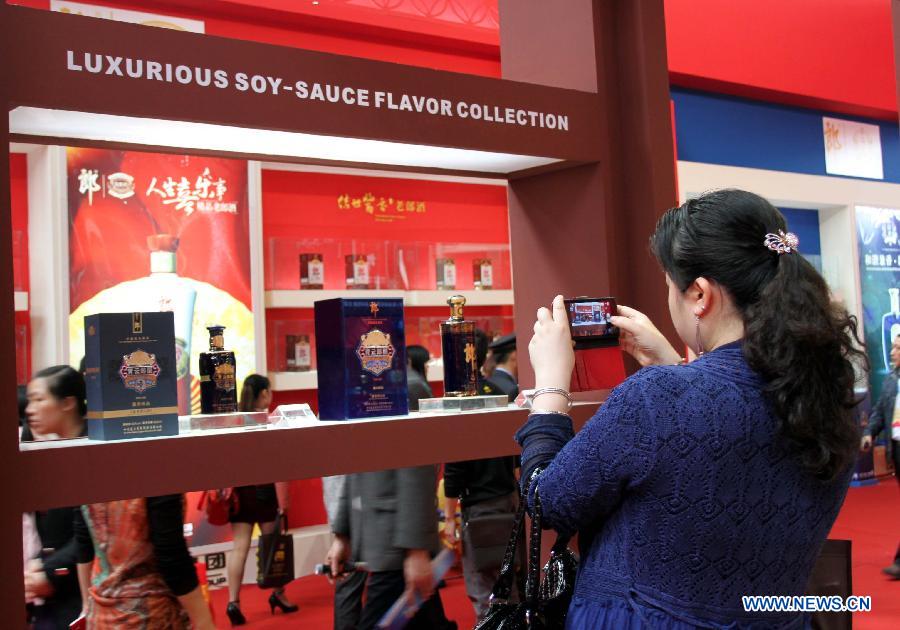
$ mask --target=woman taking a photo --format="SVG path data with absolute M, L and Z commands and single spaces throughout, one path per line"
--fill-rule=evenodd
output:
M 234 547 L 228 562 L 228 577 L 229 599 L 226 612 L 232 626 L 245 625 L 246 619 L 240 608 L 240 590 L 254 525 L 258 523 L 262 534 L 274 533 L 276 517 L 287 509 L 287 484 L 270 484 L 255 486 L 235 487 L 239 510 L 230 517 Z M 272 399 L 269 379 L 263 375 L 251 374 L 245 379 L 241 393 L 239 407 L 241 411 L 267 412 Z M 287 601 L 282 587 L 273 591 L 268 601 L 272 615 L 278 607 L 284 613 L 297 612 L 298 606 Z
M 650 244 L 664 271 L 671 317 L 679 337 L 699 358 L 688 364 L 644 315 L 624 306 L 612 322 L 622 330 L 622 347 L 646 367 L 619 385 L 576 437 L 567 414 L 567 388 L 575 359 L 562 296 L 555 298 L 552 311 L 541 308 L 529 349 L 538 387 L 531 416 L 516 436 L 523 449 L 523 481 L 542 468 L 530 490 L 530 504 L 538 494 L 546 525 L 567 534 L 578 532 L 582 558 L 566 628 L 803 628 L 807 622 L 802 613 L 745 613 L 742 595 L 802 595 L 819 550 L 839 510 L 848 486 L 858 438 L 850 413 L 853 406 L 854 364 L 865 365 L 854 319 L 831 300 L 826 282 L 800 254 L 780 212 L 760 196 L 735 189 L 707 193 L 665 213 L 658 223 Z

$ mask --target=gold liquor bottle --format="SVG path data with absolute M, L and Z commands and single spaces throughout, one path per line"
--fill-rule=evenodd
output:
M 451 317 L 440 325 L 444 368 L 444 378 L 445 396 L 450 397 L 473 396 L 477 395 L 477 383 L 478 369 L 475 345 L 475 323 L 464 319 L 463 310 L 466 303 L 465 297 L 455 294 L 446 301 L 451 309 Z
M 209 351 L 201 353 L 199 359 L 199 366 L 201 397 L 201 413 L 207 414 L 214 413 L 229 413 L 237 411 L 236 373 L 236 364 L 234 352 L 224 350 L 224 326 L 210 326 L 206 328 L 210 333 Z

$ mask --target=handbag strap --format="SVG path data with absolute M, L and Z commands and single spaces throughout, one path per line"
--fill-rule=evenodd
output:
M 526 502 L 520 493 L 519 498 L 519 505 L 515 517 L 514 524 L 501 566 L 500 572 L 490 597 L 491 601 L 506 602 L 511 596 L 514 579 L 516 552 L 520 539 L 524 534 L 524 529 Z
M 526 581 L 525 598 L 527 606 L 530 611 L 535 611 L 539 600 L 540 562 L 542 531 L 542 513 L 538 489 L 535 487 L 532 513 L 531 528 L 531 534 L 529 544 L 528 569 Z M 533 484 L 537 474 L 537 470 L 531 479 Z

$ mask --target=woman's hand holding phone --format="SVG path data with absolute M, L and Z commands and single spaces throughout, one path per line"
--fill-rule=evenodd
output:
M 626 306 L 619 305 L 617 310 L 619 314 L 611 318 L 611 323 L 620 329 L 620 346 L 638 361 L 641 366 L 656 365 L 673 365 L 678 363 L 683 359 L 645 314 Z
M 535 389 L 548 387 L 569 390 L 575 359 L 571 334 L 563 296 L 559 295 L 553 299 L 552 310 L 542 307 L 537 311 L 537 320 L 534 327 L 534 334 L 529 345 L 529 354 L 535 374 Z M 550 396 L 546 402 L 541 396 L 540 408 L 547 408 Z M 568 403 L 564 398 L 559 397 L 563 402 Z

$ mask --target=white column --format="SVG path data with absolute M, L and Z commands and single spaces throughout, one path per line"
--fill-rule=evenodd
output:
M 34 371 L 56 364 L 68 363 L 69 354 L 68 321 L 70 297 L 69 292 L 69 251 L 65 148 L 57 146 L 38 146 L 28 151 L 28 181 L 30 305 L 32 352 L 32 366 Z
M 262 198 L 261 163 L 257 161 L 248 161 L 248 192 L 250 263 L 252 307 L 254 318 L 254 336 L 256 373 L 265 375 L 267 371 L 266 344 L 266 333 L 264 271 L 264 254 L 262 220 Z

